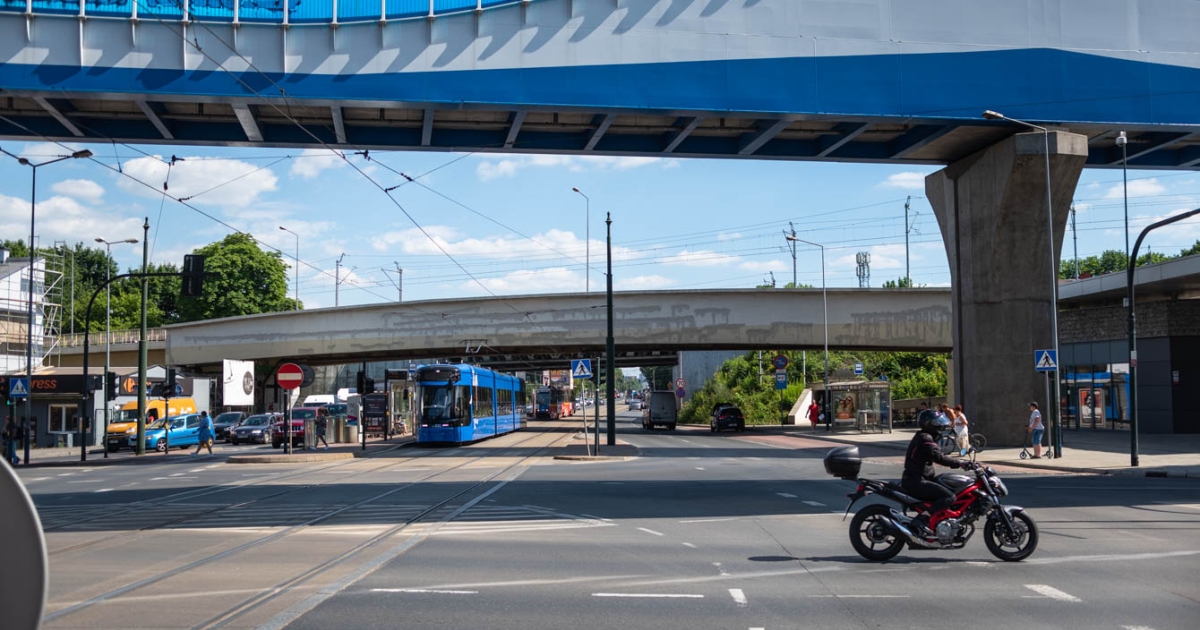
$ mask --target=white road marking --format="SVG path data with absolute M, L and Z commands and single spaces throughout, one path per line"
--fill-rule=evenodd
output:
M 76 473 L 61 473 L 57 476 L 62 477 L 71 476 L 75 474 Z
M 698 599 L 705 597 L 701 594 L 664 594 L 642 593 L 593 593 L 592 597 L 628 598 L 689 598 Z
M 638 530 L 651 534 L 658 536 L 664 536 L 664 534 L 656 531 L 645 528 L 643 528 L 639 527 Z
M 718 568 L 719 575 L 725 576 L 729 575 L 728 571 L 722 567 L 722 563 L 718 562 L 714 562 L 713 565 Z
M 777 492 L 776 494 L 779 496 L 786 498 L 797 498 L 797 496 L 792 494 L 787 493 Z
M 99 483 L 104 480 L 98 479 L 90 479 L 88 480 L 78 480 L 68 481 L 69 484 L 92 483 Z
M 1155 629 L 1145 626 L 1130 626 L 1126 625 L 1122 626 L 1123 630 L 1153 630 Z
M 94 491 L 95 493 L 99 493 L 108 492 L 113 490 L 113 488 L 107 488 L 103 489 L 99 489 Z
M 187 473 L 173 473 L 175 474 L 170 474 L 169 477 L 178 477 L 183 476 Z M 188 471 L 191 472 L 195 472 L 193 471 Z
M 909 595 L 876 595 L 872 594 L 864 595 L 853 595 L 834 594 L 830 595 L 810 595 L 809 598 L 827 598 L 850 599 L 888 599 L 909 598 Z
M 582 516 L 589 519 L 598 520 L 609 522 L 611 522 L 611 519 L 595 516 L 587 514 L 579 514 Z
M 26 479 L 22 482 L 26 483 L 46 480 L 51 478 L 49 477 L 38 477 L 36 478 Z
M 1132 554 L 1112 554 L 1077 556 L 1069 556 L 1054 558 L 1035 558 L 1022 561 L 1026 564 L 1056 564 L 1070 562 L 1090 562 L 1147 560 L 1172 557 L 1190 556 L 1200 554 L 1200 550 L 1185 550 L 1181 551 Z
M 989 567 L 993 564 L 989 562 L 978 561 L 968 561 L 964 563 L 969 566 L 980 567 Z
M 1152 504 L 1163 505 L 1167 505 L 1175 507 L 1187 508 L 1191 509 L 1200 510 L 1200 504 L 1177 503 L 1166 501 L 1153 501 Z
M 478 594 L 478 591 L 462 590 L 423 589 L 402 589 L 380 588 L 372 588 L 369 592 L 398 593 L 438 594 Z
M 738 607 L 745 607 L 749 604 L 746 597 L 741 589 L 729 589 L 729 593 L 736 603 Z
M 188 473 L 192 473 L 201 472 L 207 469 L 202 467 L 203 468 L 198 468 L 187 471 Z
M 151 479 L 152 481 L 159 480 L 181 480 L 198 479 L 194 476 L 187 476 L 181 477 L 171 476 L 169 477 L 156 477 Z
M 739 519 L 730 517 L 728 518 L 696 519 L 684 520 L 679 521 L 679 523 L 699 523 L 716 522 L 720 522 L 737 520 Z
M 684 543 L 680 543 L 684 546 L 690 548 L 695 549 L 699 548 L 694 544 L 685 542 Z
M 1026 584 L 1025 587 L 1045 597 L 1066 602 L 1080 602 L 1083 600 L 1048 585 L 1040 584 Z
M 808 500 L 804 500 L 802 503 L 815 507 L 827 507 L 826 504 L 820 502 Z
M 696 470 L 698 470 L 702 471 L 707 470 L 703 467 L 695 467 Z

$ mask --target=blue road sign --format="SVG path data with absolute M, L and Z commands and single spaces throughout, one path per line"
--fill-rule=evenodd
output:
M 787 385 L 787 375 L 786 370 L 781 369 L 776 371 L 775 387 L 777 390 L 781 390 L 786 389 Z
M 1045 372 L 1056 371 L 1058 368 L 1056 351 L 1052 349 L 1035 350 L 1035 370 L 1039 372 Z
M 9 398 L 26 398 L 29 394 L 29 382 L 27 377 L 11 377 L 9 381 Z
M 590 378 L 593 376 L 590 359 L 571 360 L 571 371 L 573 378 Z
M 884 381 L 885 382 L 889 380 L 887 376 L 885 375 L 880 375 L 879 378 L 880 381 Z
M 774 366 L 778 369 L 784 369 L 788 366 L 789 362 L 786 356 L 779 354 L 774 357 L 772 362 Z
M 854 365 L 854 371 L 855 375 L 863 375 L 864 369 L 863 363 L 857 361 Z

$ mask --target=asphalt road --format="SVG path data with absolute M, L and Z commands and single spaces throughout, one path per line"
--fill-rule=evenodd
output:
M 44 628 L 567 628 L 948 628 L 1005 623 L 1022 628 L 1194 629 L 1200 621 L 1200 485 L 1193 479 L 1116 478 L 1003 471 L 1012 503 L 1027 506 L 1042 530 L 1036 555 L 1021 564 L 995 561 L 978 535 L 965 549 L 951 552 L 904 552 L 889 564 L 866 563 L 852 551 L 841 515 L 853 484 L 825 476 L 820 460 L 832 444 L 762 432 L 714 434 L 702 428 L 646 432 L 623 410 L 618 437 L 641 448 L 641 457 L 627 461 L 578 462 L 549 459 L 572 439 L 572 432 L 543 421 L 520 433 L 456 449 L 405 448 L 372 458 L 311 465 L 229 465 L 216 458 L 181 455 L 161 464 L 19 471 L 39 508 L 50 549 L 51 595 Z M 863 476 L 898 477 L 900 459 L 888 451 L 868 452 Z

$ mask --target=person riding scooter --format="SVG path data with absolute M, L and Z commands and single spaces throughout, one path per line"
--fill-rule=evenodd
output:
M 970 467 L 972 463 L 947 457 L 937 444 L 937 436 L 951 424 L 950 420 L 935 410 L 924 410 L 917 417 L 919 428 L 907 448 L 901 482 L 901 486 L 912 498 L 932 502 L 931 506 L 912 520 L 913 533 L 925 539 L 935 536 L 929 527 L 930 516 L 948 507 L 953 503 L 955 496 L 951 490 L 935 481 L 933 463 L 956 469 Z

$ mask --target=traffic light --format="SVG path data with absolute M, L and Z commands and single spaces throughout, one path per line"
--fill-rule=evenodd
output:
M 361 370 L 357 372 L 356 391 L 360 395 L 372 393 L 374 392 L 374 379 L 367 377 L 365 372 Z
M 202 255 L 189 254 L 184 256 L 184 261 L 182 273 L 182 280 L 181 297 L 201 297 L 203 292 L 203 282 L 205 257 Z
M 162 397 L 167 398 L 174 396 L 175 390 L 176 388 L 177 374 L 175 369 L 167 369 L 165 382 L 163 383 Z
M 111 371 L 106 374 L 107 383 L 106 396 L 109 401 L 115 400 L 119 395 L 119 378 L 117 374 Z
M 11 406 L 12 402 L 9 396 L 9 385 L 8 378 L 4 377 L 0 377 L 0 397 L 4 398 L 6 406 Z

